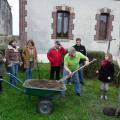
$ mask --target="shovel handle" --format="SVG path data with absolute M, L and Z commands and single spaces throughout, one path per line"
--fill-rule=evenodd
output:
M 93 60 L 89 62 L 90 63 L 86 65 L 86 64 L 81 67 L 80 67 L 74 71 L 73 70 L 73 74 L 85 67 L 97 60 L 98 59 L 93 59 Z
M 84 65 L 81 67 L 80 67 L 74 71 L 73 70 L 73 74 L 74 74 L 83 68 L 87 66 L 97 60 L 97 59 L 94 58 L 93 60 L 88 63 L 90 64 Z M 66 80 L 72 76 L 70 75 L 68 75 L 63 78 L 59 80 L 58 81 L 58 82 L 62 82 Z

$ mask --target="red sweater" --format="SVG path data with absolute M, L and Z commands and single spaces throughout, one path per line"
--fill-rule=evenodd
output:
M 66 52 L 66 50 L 62 47 L 58 49 L 52 48 L 52 50 L 51 48 L 47 54 L 47 56 L 51 64 L 51 66 L 55 67 L 56 66 L 61 66 L 61 65 L 63 61 L 63 56 Z

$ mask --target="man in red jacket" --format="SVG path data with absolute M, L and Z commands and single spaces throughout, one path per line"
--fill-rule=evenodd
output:
M 59 41 L 55 41 L 55 43 L 54 47 L 53 47 L 48 51 L 47 56 L 50 62 L 51 66 L 50 76 L 50 80 L 53 80 L 54 78 L 55 73 L 56 75 L 56 80 L 59 80 L 60 76 L 60 68 L 62 64 L 63 60 L 63 55 L 65 55 L 66 51 L 62 46 Z

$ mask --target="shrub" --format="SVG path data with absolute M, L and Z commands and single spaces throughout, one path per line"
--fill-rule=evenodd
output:
M 0 51 L 1 51 L 5 54 L 6 45 L 0 45 Z
M 99 64 L 101 60 L 101 58 L 102 60 L 104 56 L 104 52 L 94 51 L 88 51 L 90 52 L 86 52 L 88 53 L 87 56 L 89 57 L 90 61 L 95 58 L 98 60 L 96 61 L 84 69 L 85 78 L 93 79 L 96 78 L 97 74 L 96 76 L 96 70 L 100 69 L 99 68 Z
M 118 87 L 120 84 L 120 69 L 117 63 L 116 62 L 114 63 L 115 67 L 115 76 L 114 74 L 115 78 L 115 82 L 117 85 Z

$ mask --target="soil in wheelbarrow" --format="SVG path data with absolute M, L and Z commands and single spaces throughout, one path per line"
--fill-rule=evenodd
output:
M 56 89 L 63 89 L 64 86 L 62 82 L 58 82 L 53 80 L 30 80 L 25 82 L 25 86 L 29 87 L 42 88 L 48 88 L 48 89 L 50 88 L 53 89 L 51 88 Z

